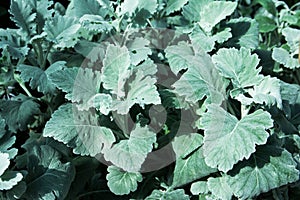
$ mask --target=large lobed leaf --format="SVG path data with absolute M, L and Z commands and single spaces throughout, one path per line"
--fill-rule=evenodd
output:
M 43 134 L 46 137 L 52 137 L 56 140 L 62 142 L 72 148 L 74 153 L 82 155 L 87 155 L 94 156 L 97 154 L 101 153 L 103 148 L 110 148 L 113 143 L 115 142 L 115 138 L 111 130 L 105 127 L 98 126 L 98 119 L 95 114 L 96 113 L 85 111 L 80 111 L 76 109 L 76 107 L 71 104 L 66 104 L 61 106 L 58 110 L 54 112 L 50 120 L 46 123 L 45 128 Z
M 39 104 L 37 103 L 31 98 L 21 94 L 19 94 L 19 95 L 9 100 L 0 100 L 0 112 L 1 116 L 5 119 L 6 123 L 11 131 L 14 132 L 18 132 L 16 131 L 20 130 L 22 131 L 27 129 L 28 124 L 33 121 L 33 116 L 40 113 Z
M 256 145 L 266 144 L 269 134 L 265 131 L 273 126 L 273 122 L 269 113 L 262 110 L 258 110 L 253 113 L 246 116 L 239 120 L 234 116 L 230 114 L 218 105 L 213 104 L 208 106 L 208 112 L 203 115 L 200 121 L 204 129 L 204 143 L 203 147 L 205 159 L 208 166 L 212 167 L 216 167 L 220 170 L 226 172 L 233 168 L 234 164 L 241 160 L 249 158 L 251 154 L 255 152 Z
M 225 77 L 231 79 L 232 83 L 235 88 L 244 88 L 258 84 L 262 80 L 262 76 L 258 74 L 261 70 L 261 68 L 257 68 L 259 61 L 257 54 L 251 54 L 249 49 L 242 47 L 240 50 L 233 48 L 227 49 L 223 48 L 218 51 L 217 54 L 212 56 L 212 59 L 216 67 L 221 74 Z

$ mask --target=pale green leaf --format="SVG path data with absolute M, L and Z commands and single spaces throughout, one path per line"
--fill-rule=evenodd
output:
M 184 96 L 187 102 L 195 103 L 199 100 L 202 100 L 206 95 L 210 102 L 220 103 L 224 100 L 225 92 L 225 88 L 227 87 L 227 83 L 218 73 L 209 55 L 202 51 L 193 56 L 189 57 L 188 62 L 188 69 L 181 77 L 178 81 L 173 84 L 174 90 L 176 94 L 180 96 Z M 175 63 L 178 65 L 181 63 Z
M 294 58 L 288 51 L 281 47 L 279 48 L 274 48 L 272 54 L 272 58 L 277 62 L 281 64 L 285 67 L 291 69 L 295 69 L 300 67 L 300 64 L 297 58 Z
M 132 129 L 129 139 L 122 140 L 111 148 L 104 151 L 104 158 L 108 161 L 112 162 L 116 166 L 123 169 L 127 172 L 138 172 L 140 169 L 146 158 L 148 153 L 152 152 L 153 145 L 156 140 L 156 134 L 149 130 L 148 126 L 141 127 L 138 123 L 133 131 Z
M 103 61 L 103 66 L 102 70 L 103 76 L 103 85 L 106 89 L 111 90 L 111 94 L 115 94 L 119 97 L 124 97 L 125 94 L 124 87 L 126 80 L 130 75 L 131 71 L 129 70 L 130 64 L 130 57 L 128 49 L 125 46 L 123 47 L 113 45 L 109 45 L 107 48 L 105 57 Z
M 108 2 L 105 0 L 84 0 L 86 1 L 78 0 L 72 0 L 68 6 L 66 11 L 66 15 L 74 17 L 79 18 L 86 14 L 93 15 L 97 15 L 103 17 L 104 17 L 109 13 L 107 12 L 112 12 L 112 9 Z
M 182 69 L 187 69 L 189 66 L 189 61 L 194 54 L 194 52 L 190 45 L 185 42 L 179 42 L 177 45 L 169 46 L 165 49 L 166 54 L 166 58 L 167 58 L 171 69 L 173 73 L 177 75 Z
M 113 101 L 112 106 L 112 110 L 116 110 L 120 114 L 124 114 L 128 113 L 130 109 L 134 104 L 138 104 L 142 107 L 149 104 L 154 104 L 156 105 L 161 103 L 160 97 L 155 84 L 156 82 L 156 78 L 152 77 L 157 71 L 156 66 L 151 60 L 147 60 L 140 65 L 139 65 L 137 69 L 133 71 L 133 75 L 134 79 L 128 83 L 128 89 L 126 89 L 126 98 L 122 100 L 117 99 Z
M 36 33 L 36 25 L 34 21 L 36 17 L 36 13 L 33 13 L 33 10 L 31 6 L 24 0 L 12 0 L 10 5 L 10 9 L 9 11 L 12 15 L 11 19 L 15 22 L 17 26 L 21 28 L 22 32 L 27 36 L 29 36 Z
M 53 113 L 51 119 L 46 123 L 43 134 L 44 137 L 52 137 L 56 140 L 62 142 L 72 148 L 74 153 L 82 155 L 89 155 L 94 156 L 97 154 L 101 153 L 103 148 L 110 148 L 113 143 L 115 142 L 115 138 L 111 130 L 105 127 L 98 126 L 98 119 L 94 113 L 86 111 L 80 111 L 76 110 L 76 107 L 69 104 L 61 105 L 58 110 Z
M 276 78 L 271 78 L 270 76 L 266 76 L 258 85 L 255 85 L 252 90 L 252 88 L 247 90 L 248 94 L 252 97 L 246 97 L 245 95 L 241 94 L 236 97 L 236 99 L 240 101 L 241 103 L 245 105 L 249 105 L 254 102 L 254 103 L 270 105 L 277 105 L 278 109 L 282 109 L 282 101 L 280 91 L 280 81 Z
M 3 190 L 8 190 L 10 189 L 23 179 L 23 175 L 21 173 L 13 171 L 9 171 L 8 168 L 10 164 L 9 154 L 0 152 L 0 158 L 1 162 L 0 167 L 0 191 Z
M 285 150 L 272 146 L 263 146 L 257 149 L 256 153 L 248 160 L 244 162 L 239 164 L 231 173 L 230 171 L 230 176 L 227 176 L 228 184 L 232 190 L 235 196 L 242 200 L 251 198 L 275 188 L 277 188 L 283 185 L 294 182 L 299 180 L 299 172 L 296 168 L 297 165 L 293 158 L 291 154 Z
M 186 195 L 184 190 L 183 189 L 169 190 L 171 189 L 165 190 L 160 190 L 154 189 L 151 194 L 147 197 L 146 198 L 145 200 L 175 200 L 173 199 L 180 200 L 188 200 L 190 199 L 188 195 Z
M 205 181 L 198 181 L 193 183 L 192 184 L 190 190 L 193 195 L 206 194 L 210 191 L 208 189 L 207 182 Z
M 185 135 L 176 137 L 172 145 L 177 157 L 175 167 L 172 185 L 173 187 L 177 187 L 191 182 L 206 176 L 212 173 L 218 171 L 206 165 L 203 154 L 203 149 L 199 147 L 201 146 L 203 141 L 203 137 L 199 134 L 192 134 L 190 135 Z M 185 150 L 186 152 L 182 151 Z
M 206 33 L 197 26 L 197 27 L 193 29 L 192 33 L 190 35 L 191 41 L 194 49 L 198 52 L 200 51 L 196 49 L 202 49 L 206 52 L 209 52 L 213 50 L 216 42 L 221 43 L 225 42 L 227 40 L 232 36 L 230 32 L 230 28 L 227 28 L 213 35 L 209 34 Z
M 199 24 L 206 32 L 210 32 L 214 26 L 220 22 L 222 20 L 233 13 L 237 6 L 237 3 L 235 2 L 215 1 L 213 1 L 208 3 L 201 9 L 200 14 L 200 19 Z
M 147 11 L 152 14 L 155 12 L 158 5 L 157 2 L 157 0 L 150 0 L 146 1 L 142 0 L 123 0 L 125 1 L 121 4 L 120 9 L 119 15 L 123 15 L 127 13 L 129 13 L 129 15 L 132 15 L 136 10 L 141 11 L 142 9 Z
M 102 114 L 107 115 L 108 115 L 111 110 L 112 106 L 112 97 L 110 95 L 106 94 L 99 93 L 90 98 L 87 105 L 91 108 L 93 107 L 97 109 L 96 110 L 100 111 Z
M 0 152 L 0 158 L 1 162 L 0 167 L 0 176 L 2 176 L 5 171 L 6 171 L 10 164 L 9 155 L 10 154 Z
M 205 159 L 208 166 L 212 167 L 216 167 L 220 170 L 226 172 L 234 167 L 232 166 L 244 158 L 248 159 L 255 150 L 256 145 L 265 144 L 269 135 L 266 129 L 273 127 L 273 121 L 270 114 L 267 112 L 262 110 L 258 110 L 251 114 L 244 116 L 240 121 L 234 116 L 230 114 L 222 108 L 214 104 L 206 106 L 208 107 L 208 112 L 203 115 L 200 122 L 204 128 L 204 143 L 203 147 Z
M 128 48 L 130 54 L 131 62 L 132 65 L 137 65 L 148 58 L 148 55 L 151 55 L 152 53 L 150 48 L 149 47 L 150 42 L 147 39 L 139 37 L 135 37 L 133 40 L 129 40 L 126 45 Z
M 7 171 L 1 176 L 0 177 L 0 190 L 9 190 L 13 188 L 16 185 L 23 179 L 23 175 L 19 172 L 13 171 Z
M 53 83 L 48 79 L 49 74 L 57 70 L 61 70 L 65 64 L 66 63 L 62 61 L 58 61 L 45 70 L 45 71 L 38 67 L 31 66 L 22 64 L 17 67 L 17 70 L 21 72 L 20 76 L 23 81 L 26 82 L 30 82 L 29 85 L 32 89 L 37 89 L 37 91 L 42 92 L 45 94 L 49 94 L 54 93 L 56 88 L 55 87 Z
M 183 7 L 183 12 L 182 12 L 184 17 L 190 21 L 200 21 L 200 13 L 203 8 L 210 2 L 212 2 L 212 0 L 189 0 L 189 3 Z
M 220 199 L 225 200 L 231 200 L 232 198 L 233 193 L 229 185 L 228 185 L 226 177 L 220 177 L 214 178 L 210 177 L 209 179 L 208 177 L 207 185 L 208 189 L 212 194 Z
M 6 123 L 11 131 L 13 132 L 17 132 L 19 130 L 26 130 L 28 125 L 35 119 L 33 119 L 34 115 L 35 115 L 40 113 L 39 104 L 34 101 L 33 99 L 22 94 L 19 94 L 19 95 L 9 100 L 0 100 L 0 112 L 1 116 L 5 119 Z
M 172 13 L 181 9 L 188 1 L 189 0 L 168 0 L 167 3 L 166 10 L 166 14 L 168 15 Z
M 83 28 L 91 32 L 92 33 L 96 34 L 97 33 L 106 33 L 112 30 L 113 29 L 113 25 L 109 22 L 108 21 L 103 19 L 101 16 L 97 15 L 94 15 L 86 14 L 82 16 L 79 21 L 81 24 L 82 28 Z
M 125 172 L 114 166 L 109 166 L 107 170 L 108 170 L 108 174 L 107 174 L 106 178 L 108 182 L 108 186 L 113 193 L 119 195 L 129 194 L 129 193 L 134 191 L 136 190 L 138 185 L 137 184 L 143 180 L 142 175 L 138 172 Z
M 48 145 L 44 145 L 40 146 L 35 146 L 29 150 L 27 160 L 28 175 L 26 178 L 27 188 L 25 193 L 23 196 L 24 198 L 29 199 L 61 200 L 65 198 L 68 191 L 73 180 L 75 173 L 74 167 L 72 166 L 70 162 L 62 163 L 59 153 Z
M 292 55 L 298 54 L 299 52 L 299 43 L 300 33 L 300 29 L 290 28 L 291 27 L 287 27 L 282 30 L 282 34 L 285 38 L 289 47 L 290 47 L 290 51 Z
M 233 84 L 234 88 L 244 88 L 259 84 L 262 79 L 262 75 L 259 75 L 261 68 L 256 68 L 259 63 L 259 57 L 255 54 L 251 54 L 250 50 L 242 47 L 240 50 L 233 48 L 226 49 L 224 48 L 220 49 L 216 54 L 211 57 L 216 67 L 221 74 L 223 76 L 230 79 Z
M 55 17 L 51 18 L 51 20 L 46 21 L 44 28 L 45 33 L 47 34 L 46 39 L 49 41 L 53 42 L 57 48 L 65 48 L 74 47 L 78 40 L 79 34 L 77 33 L 80 28 L 80 25 L 78 21 L 74 18 L 69 17 L 65 16 L 57 15 Z

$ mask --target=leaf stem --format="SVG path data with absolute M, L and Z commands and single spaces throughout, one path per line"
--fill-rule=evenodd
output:
M 14 74 L 14 78 L 18 83 L 23 90 L 24 90 L 27 95 L 27 96 L 32 97 L 32 95 L 28 89 L 26 88 L 25 84 L 24 84 L 19 76 L 19 74 L 18 76 L 15 72 Z

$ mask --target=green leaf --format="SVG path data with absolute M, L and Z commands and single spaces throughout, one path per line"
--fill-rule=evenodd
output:
M 221 75 L 225 77 L 230 79 L 233 84 L 234 88 L 244 88 L 259 84 L 263 77 L 258 73 L 261 71 L 261 67 L 257 69 L 256 67 L 259 63 L 259 57 L 255 54 L 251 55 L 250 50 L 242 47 L 240 50 L 234 49 L 236 48 L 231 48 L 227 49 L 223 48 L 218 51 L 217 54 L 212 56 L 212 59 L 215 64 L 216 68 L 220 71 Z
M 153 191 L 145 200 L 175 200 L 173 199 L 180 200 L 188 200 L 190 199 L 188 195 L 186 195 L 183 189 L 169 190 L 171 189 L 165 190 L 167 191 L 161 190 L 156 190 L 158 189 L 154 190 Z
M 69 17 L 65 16 L 57 15 L 50 20 L 46 21 L 44 28 L 44 32 L 47 34 L 46 39 L 49 41 L 54 43 L 57 48 L 65 48 L 74 47 L 78 40 L 79 34 L 77 33 L 81 26 L 78 21 L 74 18 Z
M 276 78 L 271 78 L 270 76 L 266 76 L 258 85 L 255 85 L 253 89 L 248 89 L 247 91 L 251 98 L 245 96 L 245 95 L 241 94 L 236 97 L 236 99 L 240 101 L 242 104 L 246 105 L 250 105 L 252 102 L 260 104 L 273 105 L 277 105 L 278 109 L 282 109 L 282 101 L 280 93 L 280 81 Z
M 37 89 L 37 91 L 42 92 L 45 94 L 49 94 L 54 93 L 56 88 L 55 87 L 52 82 L 48 79 L 49 74 L 57 70 L 61 70 L 65 64 L 66 63 L 62 61 L 58 61 L 45 70 L 45 71 L 40 68 L 32 66 L 22 64 L 17 67 L 17 70 L 21 72 L 20 76 L 23 81 L 26 82 L 30 82 L 29 85 L 32 89 Z
M 49 200 L 64 199 L 69 189 L 74 177 L 75 171 L 73 167 L 70 162 L 64 163 L 61 162 L 59 153 L 48 145 L 43 145 L 39 146 L 35 146 L 29 150 L 27 159 L 28 175 L 26 178 L 27 185 L 27 189 L 23 197 L 27 199 L 45 199 Z
M 204 128 L 204 140 L 203 151 L 207 165 L 214 168 L 216 167 L 220 170 L 226 172 L 231 169 L 237 162 L 245 158 L 248 159 L 255 150 L 256 145 L 266 144 L 269 134 L 265 130 L 273 126 L 273 122 L 269 113 L 262 110 L 258 110 L 251 114 L 244 116 L 240 121 L 234 116 L 230 114 L 222 108 L 214 104 L 206 106 L 208 107 L 208 112 L 204 114 L 200 120 L 200 122 Z
M 154 142 L 156 141 L 156 134 L 149 130 L 148 126 L 142 127 L 138 123 L 133 131 L 131 131 L 129 139 L 122 140 L 111 148 L 104 151 L 104 158 L 108 161 L 112 162 L 116 166 L 123 169 L 127 172 L 137 172 L 139 171 L 147 156 L 152 150 Z
M 262 8 L 264 8 L 270 13 L 274 16 L 278 15 L 277 14 L 276 6 L 274 1 L 272 0 L 255 0 L 254 3 L 258 3 L 264 7 Z
M 217 103 L 221 103 L 224 99 L 225 89 L 227 87 L 227 83 L 217 72 L 214 65 L 211 60 L 210 56 L 202 51 L 195 55 L 188 57 L 188 69 L 181 77 L 178 81 L 173 84 L 176 93 L 180 96 L 184 96 L 186 101 L 190 102 L 195 103 L 199 100 L 202 100 L 205 96 L 209 98 L 209 101 Z M 180 63 L 175 63 L 176 66 L 180 66 Z
M 258 22 L 254 19 L 249 18 L 245 17 L 239 17 L 241 18 L 232 19 L 227 23 L 227 27 L 231 28 L 232 37 L 229 41 L 225 43 L 228 46 L 232 46 L 237 48 L 244 47 L 248 49 L 255 49 L 258 47 L 259 41 L 259 26 Z
M 9 100 L 0 100 L 0 113 L 1 115 L 5 120 L 9 128 L 12 132 L 16 132 L 19 130 L 24 131 L 22 130 L 26 130 L 28 125 L 33 121 L 33 116 L 40 113 L 39 104 L 37 103 L 31 98 L 21 94 L 19 94 L 19 95 Z
M 227 179 L 224 177 L 220 177 L 214 178 L 210 177 L 209 179 L 208 177 L 207 186 L 209 191 L 216 197 L 223 200 L 231 200 L 232 198 L 233 193 L 230 187 L 227 182 Z
M 127 114 L 130 108 L 135 104 L 139 104 L 143 109 L 145 105 L 152 104 L 156 105 L 161 104 L 160 97 L 155 84 L 157 80 L 153 77 L 157 70 L 155 65 L 152 60 L 147 60 L 140 65 L 139 65 L 137 69 L 133 71 L 133 75 L 134 79 L 128 83 L 128 88 L 123 89 L 128 92 L 126 92 L 126 98 L 122 100 L 117 99 L 113 101 L 112 106 L 112 110 L 116 110 L 120 114 Z
M 106 89 L 111 90 L 111 94 L 115 94 L 119 97 L 124 97 L 125 94 L 124 87 L 126 80 L 129 76 L 131 72 L 129 69 L 130 65 L 130 57 L 128 49 L 124 46 L 124 47 L 109 45 L 107 49 L 105 57 L 103 61 L 103 69 L 102 67 L 103 78 L 102 76 L 103 85 Z
M 18 30 L 10 29 L 3 30 L 5 29 L 0 29 L 0 49 L 3 49 L 3 51 L 7 51 L 12 58 L 15 59 L 19 59 L 24 57 L 28 54 L 29 50 L 30 49 L 26 46 L 28 45 L 24 45 L 22 40 L 21 39 L 21 35 L 16 31 Z
M 200 13 L 200 19 L 199 24 L 206 32 L 210 32 L 214 26 L 220 22 L 222 20 L 233 13 L 237 6 L 237 3 L 235 2 L 215 1 L 213 1 L 206 4 L 205 5 L 201 10 Z
M 79 18 L 87 14 L 92 15 L 96 15 L 100 16 L 104 18 L 108 13 L 109 12 L 113 12 L 109 2 L 102 0 L 85 0 L 84 2 L 80 0 L 72 0 L 67 8 L 66 13 L 67 17 L 68 16 Z
M 15 22 L 17 26 L 21 28 L 22 32 L 27 36 L 28 36 L 32 35 L 36 33 L 36 25 L 34 22 L 34 21 L 36 17 L 36 13 L 33 13 L 32 7 L 24 0 L 12 0 L 10 5 L 10 9 L 9 11 L 12 15 L 11 19 Z
M 266 16 L 260 15 L 256 16 L 255 17 L 256 20 L 259 24 L 259 30 L 261 33 L 265 33 L 273 31 L 277 28 L 276 22 L 272 19 Z
M 106 178 L 108 181 L 108 186 L 111 191 L 115 194 L 120 195 L 128 194 L 131 192 L 135 191 L 137 188 L 137 183 L 142 181 L 143 180 L 142 175 L 138 172 L 126 172 L 122 171 L 118 168 L 114 166 L 109 166 L 107 170 L 108 170 L 109 173 L 107 174 Z
M 203 137 L 199 134 L 192 134 L 190 135 L 186 135 L 180 136 L 175 138 L 174 142 L 172 143 L 174 151 L 177 157 L 176 162 L 173 179 L 172 186 L 175 187 L 181 186 L 206 176 L 218 170 L 208 167 L 204 161 L 203 150 L 201 147 L 203 141 Z
M 294 58 L 293 57 L 288 51 L 281 47 L 279 48 L 274 48 L 272 54 L 272 58 L 277 62 L 281 64 L 285 67 L 291 69 L 295 69 L 300 67 L 300 63 L 299 63 L 298 59 Z
M 293 158 L 291 154 L 285 150 L 272 146 L 263 146 L 257 149 L 257 152 L 248 160 L 244 162 L 239 164 L 231 173 L 230 171 L 230 176 L 227 176 L 228 181 L 227 182 L 231 188 L 235 196 L 236 196 L 240 199 L 246 199 L 251 198 L 260 194 L 289 183 L 299 180 L 299 172 L 296 168 L 297 165 Z
M 188 1 L 189 0 L 168 0 L 167 3 L 166 10 L 166 14 L 168 15 L 172 13 L 181 9 Z
M 115 142 L 115 138 L 111 130 L 105 127 L 98 126 L 98 119 L 94 113 L 86 111 L 78 111 L 74 105 L 72 108 L 72 104 L 66 104 L 61 106 L 60 106 L 58 110 L 54 112 L 50 120 L 46 123 L 43 134 L 44 137 L 52 137 L 56 140 L 62 142 L 72 148 L 75 154 L 95 156 L 97 154 L 101 153 L 103 148 L 110 148 L 113 143 Z

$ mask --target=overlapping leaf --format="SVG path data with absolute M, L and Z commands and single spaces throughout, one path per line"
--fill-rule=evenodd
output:
M 64 163 L 61 162 L 59 153 L 48 145 L 43 145 L 41 146 L 36 146 L 28 152 L 27 163 L 29 176 L 27 176 L 27 188 L 25 193 L 22 197 L 29 199 L 47 199 L 51 200 L 60 199 L 64 199 L 68 191 L 73 180 L 75 171 L 73 167 L 70 162 Z
M 256 145 L 266 144 L 269 134 L 265 131 L 274 125 L 270 114 L 262 110 L 258 110 L 253 113 L 246 116 L 239 120 L 234 116 L 230 114 L 222 108 L 213 104 L 208 106 L 208 112 L 204 114 L 201 119 L 201 123 L 204 128 L 204 143 L 203 148 L 206 164 L 211 167 L 216 167 L 220 170 L 226 172 L 233 168 L 234 164 L 241 160 L 249 158 L 251 154 L 255 152 Z
M 17 69 L 21 72 L 20 76 L 23 81 L 26 82 L 30 82 L 29 86 L 33 89 L 37 89 L 39 92 L 43 92 L 45 94 L 54 93 L 55 91 L 55 87 L 54 85 L 48 77 L 51 73 L 57 70 L 61 70 L 65 63 L 66 62 L 60 61 L 62 62 L 57 62 L 53 64 L 46 70 L 45 71 L 38 67 L 31 66 L 22 64 L 23 65 L 19 65 Z
M 176 93 L 180 96 L 184 96 L 187 101 L 194 103 L 204 98 L 205 96 L 208 97 L 210 102 L 220 103 L 224 100 L 224 96 L 225 88 L 227 87 L 227 83 L 217 72 L 214 65 L 211 60 L 210 56 L 202 51 L 194 55 L 188 56 L 188 61 L 184 63 L 187 64 L 188 68 L 187 72 L 184 73 L 178 81 L 173 84 Z M 178 69 L 180 69 L 182 65 L 181 62 L 175 62 L 173 65 Z M 180 55 L 180 51 L 178 54 Z
M 9 154 L 0 152 L 0 158 L 1 162 L 0 167 L 0 190 L 8 190 L 14 187 L 19 182 L 23 179 L 23 175 L 19 172 L 7 170 L 10 164 Z
M 141 127 L 138 123 L 133 131 L 132 129 L 129 139 L 123 140 L 116 144 L 111 148 L 104 151 L 104 158 L 108 161 L 112 162 L 116 166 L 123 169 L 127 172 L 137 172 L 139 171 L 147 156 L 152 150 L 154 142 L 156 142 L 156 134 L 149 130 L 148 126 Z
M 183 189 L 178 189 L 174 190 L 168 189 L 170 190 L 156 190 L 158 189 L 154 190 L 153 191 L 145 200 L 155 200 L 159 199 L 170 200 L 174 199 L 181 200 L 188 200 L 190 199 L 188 195 L 186 195 Z
M 174 142 L 172 144 L 174 150 L 177 158 L 174 173 L 173 179 L 172 186 L 177 187 L 191 182 L 197 179 L 199 179 L 217 171 L 217 169 L 214 169 L 206 165 L 203 154 L 203 149 L 199 146 L 201 146 L 203 141 L 203 137 L 199 134 L 193 133 L 195 134 L 180 136 L 175 138 Z

